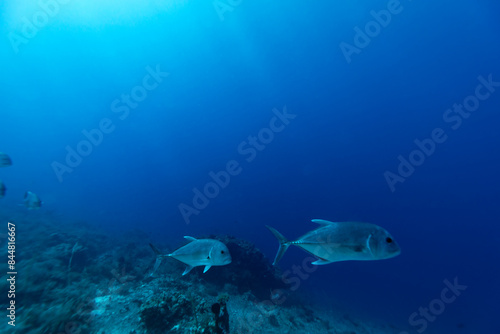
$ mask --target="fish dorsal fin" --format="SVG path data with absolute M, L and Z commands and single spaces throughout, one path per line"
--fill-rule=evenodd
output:
M 206 273 L 211 267 L 211 265 L 206 265 L 208 266 L 205 266 L 203 273 Z
M 318 224 L 324 225 L 328 225 L 335 224 L 335 223 L 330 221 L 319 219 L 312 219 L 311 221 Z
M 189 265 L 188 265 L 184 271 L 182 275 L 183 276 L 189 273 L 194 267 Z
M 184 236 L 184 238 L 190 241 L 196 241 L 197 239 L 193 237 L 189 236 Z

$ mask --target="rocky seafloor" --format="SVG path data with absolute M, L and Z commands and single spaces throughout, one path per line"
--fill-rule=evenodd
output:
M 325 308 L 313 303 L 304 295 L 292 292 L 266 257 L 250 243 L 230 236 L 205 236 L 223 241 L 229 248 L 233 261 L 229 266 L 213 268 L 203 275 L 200 267 L 183 276 L 184 264 L 174 260 L 164 260 L 158 270 L 152 275 L 154 255 L 148 244 L 149 237 L 139 230 L 112 237 L 83 222 L 70 222 L 63 217 L 48 213 L 32 212 L 22 214 L 0 213 L 0 220 L 16 222 L 16 267 L 18 274 L 16 284 L 16 327 L 1 324 L 0 332 L 72 334 L 97 333 L 101 334 L 120 333 L 130 334 L 167 333 L 331 333 L 339 334 L 398 333 L 397 328 L 357 319 L 341 310 Z M 0 240 L 1 254 L 7 259 L 6 235 L 2 234 Z M 0 284 L 1 291 L 9 290 L 5 275 Z M 173 251 L 172 246 L 159 244 L 158 249 Z M 1 299 L 1 306 L 4 310 L 9 304 Z

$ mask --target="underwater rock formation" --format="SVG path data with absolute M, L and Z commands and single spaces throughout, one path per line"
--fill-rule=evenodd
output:
M 221 287 L 228 283 L 236 286 L 240 294 L 250 291 L 255 296 L 260 299 L 269 299 L 270 291 L 275 289 L 286 288 L 285 284 L 278 275 L 275 269 L 261 251 L 256 248 L 252 243 L 230 236 L 212 236 L 208 237 L 219 240 L 228 246 L 232 259 L 232 263 L 223 267 L 219 267 L 212 271 L 209 271 L 204 274 L 200 271 L 196 271 L 198 277 L 217 286 Z
M 155 294 L 145 301 L 141 308 L 140 315 L 142 321 L 149 333 L 163 333 L 173 328 L 181 319 L 192 316 L 195 302 L 188 299 L 184 289 L 181 289 L 181 286 L 177 285 L 162 290 L 160 293 Z
M 218 298 L 218 302 L 213 304 L 211 309 L 215 316 L 215 332 L 218 334 L 229 334 L 229 314 L 227 308 L 227 302 L 230 295 L 224 294 Z

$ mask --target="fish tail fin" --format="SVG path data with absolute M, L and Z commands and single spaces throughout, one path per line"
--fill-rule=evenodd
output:
M 163 258 L 165 258 L 167 255 L 162 254 L 159 249 L 154 246 L 153 244 L 149 243 L 150 246 L 155 253 L 156 257 L 156 258 L 153 270 L 150 276 L 153 276 L 156 271 L 160 265 Z
M 275 229 L 267 225 L 266 226 L 273 234 L 278 240 L 279 242 L 279 248 L 273 263 L 273 266 L 276 265 L 283 256 L 286 251 L 290 245 L 291 243 L 279 232 Z
M 163 255 L 159 249 L 151 243 L 149 243 L 150 246 L 157 256 L 162 255 Z

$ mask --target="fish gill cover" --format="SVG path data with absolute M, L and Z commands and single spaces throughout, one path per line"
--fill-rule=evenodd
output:
M 498 298 L 499 208 L 500 41 L 499 4 L 493 1 L 429 2 L 412 0 L 304 1 L 187 0 L 121 1 L 72 0 L 0 1 L 0 250 L 3 260 L 0 306 L 3 311 L 0 333 L 413 333 L 500 333 L 496 314 Z M 184 236 L 210 241 L 195 245 Z

